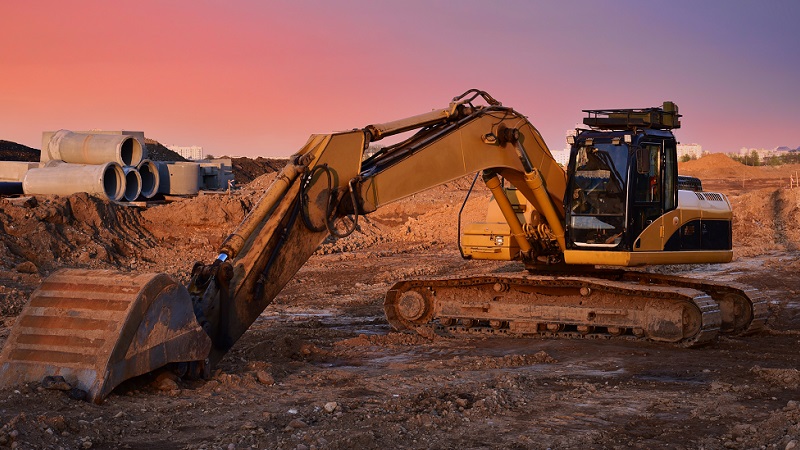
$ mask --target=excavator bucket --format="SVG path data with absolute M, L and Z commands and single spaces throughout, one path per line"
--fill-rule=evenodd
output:
M 28 382 L 38 382 L 49 376 L 62 376 L 70 385 L 86 392 L 88 401 L 99 403 L 124 380 L 149 372 L 170 363 L 198 361 L 206 361 L 212 342 L 196 321 L 190 296 L 186 288 L 166 274 L 128 274 L 105 270 L 62 269 L 49 276 L 33 294 L 15 323 L 0 355 L 0 388 Z

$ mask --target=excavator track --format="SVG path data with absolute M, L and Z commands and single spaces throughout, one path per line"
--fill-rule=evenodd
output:
M 707 293 L 719 306 L 722 320 L 720 333 L 727 335 L 741 336 L 751 334 L 763 329 L 769 316 L 768 299 L 765 294 L 753 287 L 739 283 L 731 282 L 723 283 L 677 276 L 628 270 L 608 269 L 598 269 L 590 273 L 591 276 L 611 280 L 616 280 L 637 283 L 641 285 L 652 285 L 691 288 Z
M 432 330 L 444 334 L 489 334 L 511 336 L 534 336 L 639 339 L 691 347 L 702 345 L 715 339 L 722 325 L 722 315 L 717 302 L 708 293 L 692 288 L 584 277 L 522 275 L 517 277 L 482 277 L 405 281 L 395 284 L 387 294 L 384 305 L 387 319 L 396 330 L 413 330 L 428 336 Z

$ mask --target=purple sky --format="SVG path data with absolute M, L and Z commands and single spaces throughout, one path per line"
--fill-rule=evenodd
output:
M 303 145 L 309 134 L 348 129 L 405 117 L 446 106 L 451 98 L 469 88 L 481 88 L 529 117 L 552 149 L 564 148 L 564 133 L 582 119 L 582 109 L 658 106 L 665 100 L 676 101 L 684 118 L 677 136 L 683 143 L 700 143 L 706 151 L 737 151 L 742 147 L 800 146 L 800 32 L 800 1 L 607 1 L 397 1 L 135 1 L 7 1 L 0 9 L 0 138 L 39 148 L 42 130 L 64 129 L 142 129 L 147 136 L 172 145 L 199 145 L 214 155 L 287 156 Z

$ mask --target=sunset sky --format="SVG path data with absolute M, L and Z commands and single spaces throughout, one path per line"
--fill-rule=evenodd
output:
M 582 119 L 581 109 L 649 107 L 670 99 L 679 105 L 683 126 L 676 134 L 682 143 L 700 143 L 706 151 L 737 151 L 742 147 L 800 147 L 800 0 L 750 1 L 447 1 L 181 1 L 46 1 L 4 1 L 0 9 L 0 138 L 39 148 L 44 129 L 136 129 L 165 144 L 198 145 L 214 155 L 287 156 L 303 146 L 309 134 L 363 127 L 447 106 L 451 98 L 470 88 L 480 88 L 529 117 L 552 149 L 563 149 L 565 132 Z

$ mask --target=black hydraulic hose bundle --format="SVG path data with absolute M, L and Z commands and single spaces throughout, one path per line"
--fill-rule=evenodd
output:
M 349 189 L 354 212 L 353 217 L 353 224 L 344 232 L 339 232 L 335 227 L 335 214 L 340 201 L 337 201 L 335 190 L 333 188 L 333 173 L 326 163 L 313 168 L 303 177 L 300 198 L 302 217 L 304 223 L 309 230 L 316 232 L 320 232 L 326 230 L 332 235 L 337 238 L 343 238 L 349 236 L 357 229 L 359 216 L 357 199 L 355 193 L 354 180 L 350 180 Z M 309 198 L 308 197 L 308 190 L 314 177 L 316 176 L 318 172 L 325 172 L 327 179 L 327 186 L 328 198 L 326 202 L 326 207 L 324 224 L 318 226 L 313 224 L 310 219 L 308 209 Z

